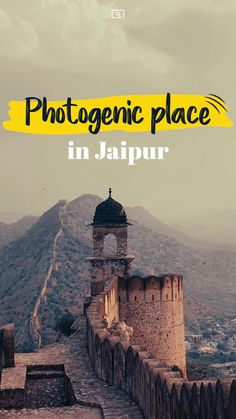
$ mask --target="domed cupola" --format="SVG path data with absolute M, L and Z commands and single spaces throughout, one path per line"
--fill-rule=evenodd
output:
M 111 188 L 109 188 L 109 195 L 107 199 L 101 203 L 96 207 L 95 214 L 92 225 L 96 226 L 102 225 L 106 226 L 113 225 L 121 225 L 128 224 L 127 219 L 126 213 L 122 205 L 118 202 L 113 199 L 111 195 L 112 193 Z
M 135 257 L 128 254 L 128 244 L 127 240 L 128 236 L 128 225 L 129 225 L 125 211 L 122 205 L 111 197 L 112 192 L 110 187 L 108 198 L 96 207 L 95 213 L 92 225 L 93 227 L 93 255 L 85 259 L 90 262 L 91 272 L 91 296 L 97 295 L 104 290 L 104 285 L 107 280 L 116 277 L 128 278 L 130 268 L 130 264 Z

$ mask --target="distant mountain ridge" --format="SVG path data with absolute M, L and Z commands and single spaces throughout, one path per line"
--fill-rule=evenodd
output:
M 127 213 L 128 211 L 130 217 L 133 218 L 138 219 L 140 223 L 146 225 L 154 230 L 164 234 L 166 234 L 174 238 L 183 244 L 187 246 L 202 248 L 208 248 L 219 247 L 219 244 L 214 245 L 214 244 L 209 242 L 205 240 L 198 239 L 186 234 L 181 231 L 181 228 L 177 228 L 176 226 L 172 226 L 162 222 L 154 216 L 147 210 L 140 206 L 138 206 L 131 208 L 127 208 Z
M 24 217 L 15 222 L 10 224 L 5 224 L 7 223 L 0 222 L 0 248 L 5 245 L 15 240 L 16 240 L 32 227 L 33 224 L 37 221 L 38 217 L 34 216 L 24 216 Z
M 204 216 L 200 214 L 196 216 L 196 215 L 190 218 L 186 217 L 183 219 L 179 219 L 175 220 L 175 224 L 171 225 L 171 228 L 176 231 L 184 232 L 188 236 L 194 237 L 198 240 L 205 241 L 213 243 L 220 243 L 226 247 L 232 247 L 236 248 L 236 209 L 227 210 L 209 211 L 203 214 Z
M 47 281 L 47 288 L 39 307 L 39 319 L 41 326 L 42 344 L 52 342 L 56 339 L 55 324 L 65 310 L 69 310 L 76 315 L 82 308 L 84 298 L 89 295 L 90 285 L 90 276 L 85 257 L 92 254 L 92 228 L 88 226 L 93 219 L 95 208 L 102 201 L 99 196 L 86 194 L 65 205 L 61 221 L 61 209 L 64 204 L 60 202 L 43 214 L 33 226 L 21 237 L 0 250 L 0 290 L 1 306 L 0 323 L 15 322 L 18 337 L 22 335 L 24 326 L 27 321 L 31 316 L 42 289 L 50 265 L 54 266 Z M 236 293 L 235 286 L 236 264 L 236 253 L 229 250 L 209 248 L 202 249 L 185 245 L 183 240 L 192 240 L 184 237 L 182 241 L 174 237 L 170 228 L 156 219 L 144 209 L 135 207 L 126 209 L 129 220 L 132 224 L 129 228 L 129 251 L 137 256 L 132 265 L 132 272 L 142 275 L 169 272 L 176 272 L 184 275 L 184 279 L 186 298 L 186 317 L 192 323 L 198 317 L 211 313 L 219 315 L 227 311 L 234 311 Z M 62 234 L 58 235 L 61 225 L 62 220 Z M 57 235 L 55 250 L 55 239 Z

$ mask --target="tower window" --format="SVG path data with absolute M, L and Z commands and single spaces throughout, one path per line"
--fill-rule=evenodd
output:
M 152 295 L 152 301 L 154 301 L 154 295 Z
M 117 239 L 115 235 L 110 233 L 106 235 L 104 239 L 104 252 L 105 256 L 113 255 L 113 256 L 117 254 Z
M 134 300 L 137 301 L 137 297 L 135 295 Z

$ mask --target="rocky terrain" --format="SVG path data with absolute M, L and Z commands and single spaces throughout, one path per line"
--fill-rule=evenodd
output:
M 0 323 L 15 322 L 18 344 L 22 339 L 27 322 L 32 317 L 36 306 L 39 324 L 41 325 L 41 344 L 51 343 L 56 340 L 57 336 L 55 329 L 57 322 L 66 310 L 76 315 L 82 308 L 84 299 L 89 293 L 89 267 L 85 260 L 86 256 L 91 255 L 92 249 L 92 228 L 88 226 L 93 218 L 95 207 L 102 200 L 97 195 L 84 195 L 65 205 L 65 201 L 60 202 L 46 212 L 21 237 L 5 246 L 0 251 L 0 296 L 1 300 Z M 193 323 L 206 314 L 214 315 L 234 311 L 236 291 L 235 286 L 236 264 L 236 254 L 233 250 L 208 246 L 200 246 L 200 242 L 192 241 L 186 236 L 174 231 L 151 215 L 145 210 L 139 207 L 127 209 L 128 220 L 134 225 L 129 227 L 129 251 L 137 256 L 132 268 L 133 272 L 142 275 L 153 273 L 175 272 L 183 274 L 185 279 L 186 307 L 186 317 L 188 322 Z M 20 350 L 25 349 L 20 345 Z

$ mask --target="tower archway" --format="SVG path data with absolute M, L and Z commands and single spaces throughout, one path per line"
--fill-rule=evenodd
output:
M 104 252 L 104 256 L 113 256 L 117 255 L 117 238 L 113 233 L 109 233 L 105 235 L 104 240 L 103 250 Z

